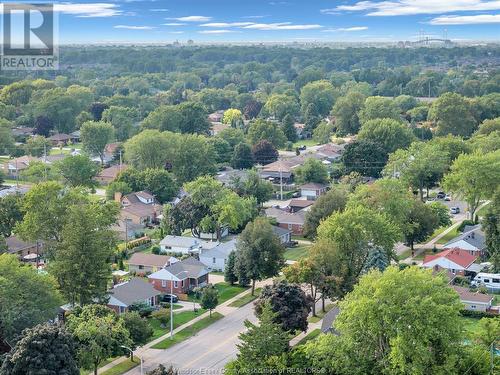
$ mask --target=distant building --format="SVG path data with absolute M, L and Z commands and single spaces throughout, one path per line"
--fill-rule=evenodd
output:
M 474 226 L 466 226 L 464 229 L 464 233 L 454 238 L 443 246 L 444 249 L 457 248 L 468 251 L 473 255 L 481 257 L 485 255 L 487 247 L 484 233 L 481 229 L 479 224 Z
M 297 199 L 292 199 L 288 205 L 288 209 L 293 213 L 297 212 L 301 210 L 305 210 L 312 206 L 315 202 L 311 200 Z
M 309 183 L 305 184 L 300 187 L 301 195 L 307 198 L 307 200 L 315 200 L 320 196 L 326 193 L 328 189 L 328 185 L 319 183 Z
M 176 253 L 189 254 L 199 253 L 203 250 L 209 250 L 217 246 L 220 243 L 213 241 L 207 241 L 194 237 L 184 236 L 166 235 L 160 242 L 161 251 L 164 252 Z
M 109 300 L 107 305 L 117 313 L 121 314 L 129 311 L 129 307 L 134 304 L 140 303 L 144 303 L 149 306 L 157 306 L 159 301 L 158 296 L 162 293 L 155 289 L 154 286 L 140 278 L 132 278 L 131 280 L 114 286 L 109 292 Z
M 96 180 L 103 184 L 108 184 L 115 180 L 117 178 L 118 174 L 127 169 L 129 165 L 123 164 L 119 165 L 114 165 L 104 169 L 100 171 L 98 175 L 96 176 Z
M 165 255 L 149 254 L 137 252 L 132 255 L 128 261 L 129 271 L 138 274 L 142 273 L 143 274 L 152 273 L 157 271 L 168 266 L 173 263 L 179 261 L 174 257 Z
M 290 230 L 294 235 L 302 235 L 303 233 L 305 218 L 304 212 L 300 211 L 296 213 L 291 213 L 275 208 L 269 208 L 265 210 L 266 217 L 270 217 L 275 219 L 278 226 L 281 228 Z
M 221 242 L 216 246 L 210 249 L 206 250 L 202 250 L 199 254 L 199 259 L 209 270 L 214 271 L 224 271 L 226 266 L 228 257 L 231 252 L 236 250 L 237 239 L 233 239 L 226 242 Z
M 115 200 L 121 201 L 122 208 L 120 214 L 121 220 L 127 220 L 134 224 L 144 225 L 144 226 L 156 223 L 159 215 L 161 215 L 163 211 L 163 206 L 156 201 L 154 195 L 147 191 L 141 191 L 137 192 L 131 193 L 121 197 L 120 192 L 115 196 Z
M 466 276 L 468 272 L 476 273 L 480 271 L 480 265 L 474 263 L 478 258 L 478 257 L 469 253 L 468 251 L 456 248 L 445 250 L 434 255 L 425 255 L 422 265 L 425 268 L 430 268 L 436 271 L 443 270 L 448 270 L 455 274 Z
M 458 294 L 462 303 L 463 303 L 466 310 L 473 311 L 480 311 L 485 312 L 491 308 L 493 300 L 493 296 L 487 294 L 483 294 L 478 292 L 473 292 L 466 288 L 458 286 L 453 286 L 453 288 Z

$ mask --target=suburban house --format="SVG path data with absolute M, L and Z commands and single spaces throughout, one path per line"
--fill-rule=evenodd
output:
M 132 255 L 128 261 L 129 272 L 134 272 L 137 274 L 147 274 L 155 272 L 174 263 L 178 260 L 174 257 L 169 256 L 165 255 L 149 254 L 137 252 Z
M 208 120 L 211 122 L 218 122 L 220 123 L 222 121 L 224 113 L 224 110 L 219 110 L 217 111 L 212 113 L 208 115 Z
M 275 183 L 280 183 L 282 179 L 284 184 L 289 184 L 293 182 L 293 170 L 303 165 L 306 159 L 302 156 L 298 156 L 287 159 L 280 160 L 266 165 L 261 169 L 260 174 L 261 178 L 269 180 Z
M 485 312 L 491 308 L 493 299 L 493 296 L 487 294 L 483 294 L 478 292 L 473 292 L 466 288 L 458 286 L 453 286 L 453 288 L 459 295 L 461 302 L 463 303 L 466 310 L 475 311 L 480 311 Z
M 272 226 L 275 235 L 279 238 L 281 243 L 285 245 L 290 243 L 291 241 L 292 231 L 288 229 L 282 228 L 278 226 Z
M 448 270 L 455 274 L 466 276 L 469 272 L 476 273 L 480 270 L 479 264 L 474 263 L 478 257 L 465 250 L 457 248 L 449 249 L 433 255 L 425 255 L 422 265 L 425 268 L 430 268 L 436 271 L 441 270 Z
M 305 219 L 305 215 L 304 211 L 300 211 L 296 213 L 291 213 L 275 208 L 269 208 L 265 210 L 266 216 L 275 219 L 278 227 L 289 230 L 295 235 L 302 235 Z
M 231 127 L 230 125 L 224 124 L 220 122 L 212 122 L 211 125 L 211 127 L 209 131 L 211 136 L 215 136 L 219 134 L 222 131 Z
M 217 245 L 211 249 L 206 250 L 202 250 L 199 255 L 199 259 L 209 270 L 214 271 L 224 271 L 227 261 L 229 254 L 236 249 L 236 245 L 237 239 L 233 239 L 226 242 L 222 242 Z
M 345 148 L 341 145 L 333 144 L 334 143 L 330 143 L 323 146 L 322 146 L 316 150 L 316 155 L 320 156 L 323 160 L 327 160 L 331 162 L 336 161 L 340 159 Z
M 14 127 L 16 128 L 12 128 L 12 136 L 17 139 L 22 138 L 22 139 L 26 139 L 29 137 L 33 136 L 34 134 L 35 129 L 31 127 Z
M 307 198 L 307 200 L 315 200 L 320 196 L 326 193 L 328 189 L 328 185 L 319 183 L 309 183 L 305 184 L 300 187 L 301 195 Z
M 19 258 L 23 258 L 31 254 L 38 254 L 42 253 L 42 247 L 40 244 L 37 249 L 37 244 L 35 243 L 26 242 L 17 237 L 13 235 L 5 239 L 7 247 L 7 251 L 8 253 L 17 255 Z
M 28 168 L 30 163 L 38 160 L 37 158 L 30 156 L 25 155 L 8 161 L 3 164 L 3 170 L 5 174 L 9 177 L 17 177 L 24 170 Z
M 55 146 L 63 146 L 67 145 L 70 141 L 74 141 L 76 139 L 70 135 L 63 133 L 58 133 L 53 135 L 48 138 L 52 143 Z
M 177 253 L 187 254 L 192 253 L 198 253 L 203 250 L 209 250 L 217 246 L 219 242 L 211 241 L 205 241 L 195 237 L 168 235 L 160 241 L 160 247 L 162 252 Z
M 132 278 L 131 280 L 114 286 L 109 292 L 109 300 L 107 305 L 117 313 L 120 314 L 128 311 L 128 307 L 136 303 L 144 303 L 150 306 L 156 306 L 160 302 L 158 297 L 161 293 L 157 290 L 149 283 L 140 278 Z
M 158 271 L 148 276 L 149 281 L 154 287 L 154 288 L 162 293 L 173 293 L 182 299 L 186 299 L 188 293 L 197 287 L 201 287 L 208 284 L 209 276 L 209 270 L 202 262 L 192 257 L 187 258 L 187 259 L 174 263 L 169 266 Z
M 120 193 L 115 194 L 115 200 L 121 201 L 122 208 L 120 214 L 122 220 L 126 220 L 134 224 L 144 225 L 144 226 L 157 222 L 158 216 L 162 214 L 163 208 L 161 204 L 159 204 L 151 193 L 147 191 L 140 191 L 138 192 L 131 193 L 121 197 Z
M 306 209 L 308 208 L 314 204 L 314 202 L 310 200 L 298 199 L 292 199 L 288 205 L 288 208 L 290 212 L 294 213 L 301 210 Z
M 95 179 L 99 182 L 103 184 L 108 184 L 115 180 L 119 173 L 127 169 L 129 165 L 123 164 L 119 165 L 114 165 L 107 168 L 102 169 L 96 177 Z
M 454 238 L 443 246 L 444 249 L 455 248 L 459 248 L 470 252 L 470 254 L 475 255 L 480 257 L 484 255 L 487 249 L 486 245 L 485 236 L 484 232 L 481 229 L 479 224 L 474 226 L 466 226 L 463 234 Z

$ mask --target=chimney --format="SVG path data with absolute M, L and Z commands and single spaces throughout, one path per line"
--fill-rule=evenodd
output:
M 122 194 L 121 192 L 115 192 L 114 195 L 114 200 L 119 203 L 121 202 Z
M 471 232 L 471 238 L 474 239 L 475 237 L 475 232 Z

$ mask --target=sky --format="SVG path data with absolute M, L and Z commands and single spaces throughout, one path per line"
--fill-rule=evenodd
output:
M 340 42 L 396 42 L 400 40 L 417 40 L 421 33 L 431 37 L 444 37 L 458 41 L 500 40 L 500 0 L 396 0 L 374 1 L 290 0 L 283 1 L 255 0 L 99 0 L 95 1 L 79 0 L 72 2 L 53 2 L 58 15 L 60 44 L 76 43 L 153 42 L 165 42 L 193 40 L 197 42 L 289 42 L 297 41 Z

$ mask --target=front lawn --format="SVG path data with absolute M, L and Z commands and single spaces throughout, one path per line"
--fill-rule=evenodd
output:
M 200 331 L 223 317 L 223 315 L 217 312 L 213 312 L 211 317 L 208 316 L 198 321 L 190 326 L 183 329 L 179 332 L 174 335 L 172 340 L 168 338 L 151 347 L 154 349 L 166 349 L 191 337 L 198 333 Z
M 325 310 L 324 312 L 321 308 L 316 310 L 316 316 L 310 316 L 307 320 L 311 323 L 316 323 L 320 321 L 334 306 L 334 304 L 332 303 L 325 306 Z
M 400 254 L 398 255 L 397 256 L 398 261 L 404 260 L 405 259 L 411 256 L 411 249 L 408 249 L 406 250 Z
M 301 245 L 295 247 L 286 249 L 285 253 L 284 254 L 284 258 L 287 260 L 297 261 L 307 256 L 308 252 L 309 246 Z
M 424 249 L 424 251 L 423 251 L 419 254 L 414 257 L 413 260 L 419 261 L 423 261 L 424 257 L 427 255 L 431 255 L 435 254 L 433 250 L 434 249 Z M 438 250 L 437 250 L 436 253 L 440 251 Z
M 253 301 L 257 298 L 258 298 L 262 289 L 263 288 L 256 288 L 253 297 L 251 293 L 249 293 L 243 296 L 229 304 L 230 307 L 236 307 L 238 308 L 243 306 Z
M 458 227 L 460 226 L 457 226 L 437 241 L 436 243 L 440 244 L 444 244 L 448 242 L 454 238 L 461 234 L 462 233 L 458 231 Z
M 206 311 L 203 309 L 199 309 L 196 313 L 193 311 L 184 311 L 176 313 L 174 311 L 174 329 L 188 322 L 197 317 Z M 150 317 L 152 318 L 148 318 L 148 322 L 153 329 L 153 335 L 149 341 L 152 341 L 166 334 L 170 331 L 170 322 L 167 323 L 166 327 L 161 328 L 161 323 L 157 319 Z M 175 311 L 175 304 L 174 309 Z
M 215 284 L 215 287 L 218 291 L 218 298 L 219 304 L 221 304 L 230 299 L 243 292 L 249 288 L 248 286 L 232 285 L 226 282 L 223 282 Z
M 136 357 L 134 357 L 134 361 L 131 361 L 129 357 L 124 361 L 105 371 L 100 374 L 102 375 L 120 375 L 125 373 L 134 368 L 140 364 L 140 359 Z
M 311 340 L 315 339 L 321 334 L 321 330 L 318 328 L 310 332 L 297 343 L 297 347 L 298 345 L 302 345 Z

